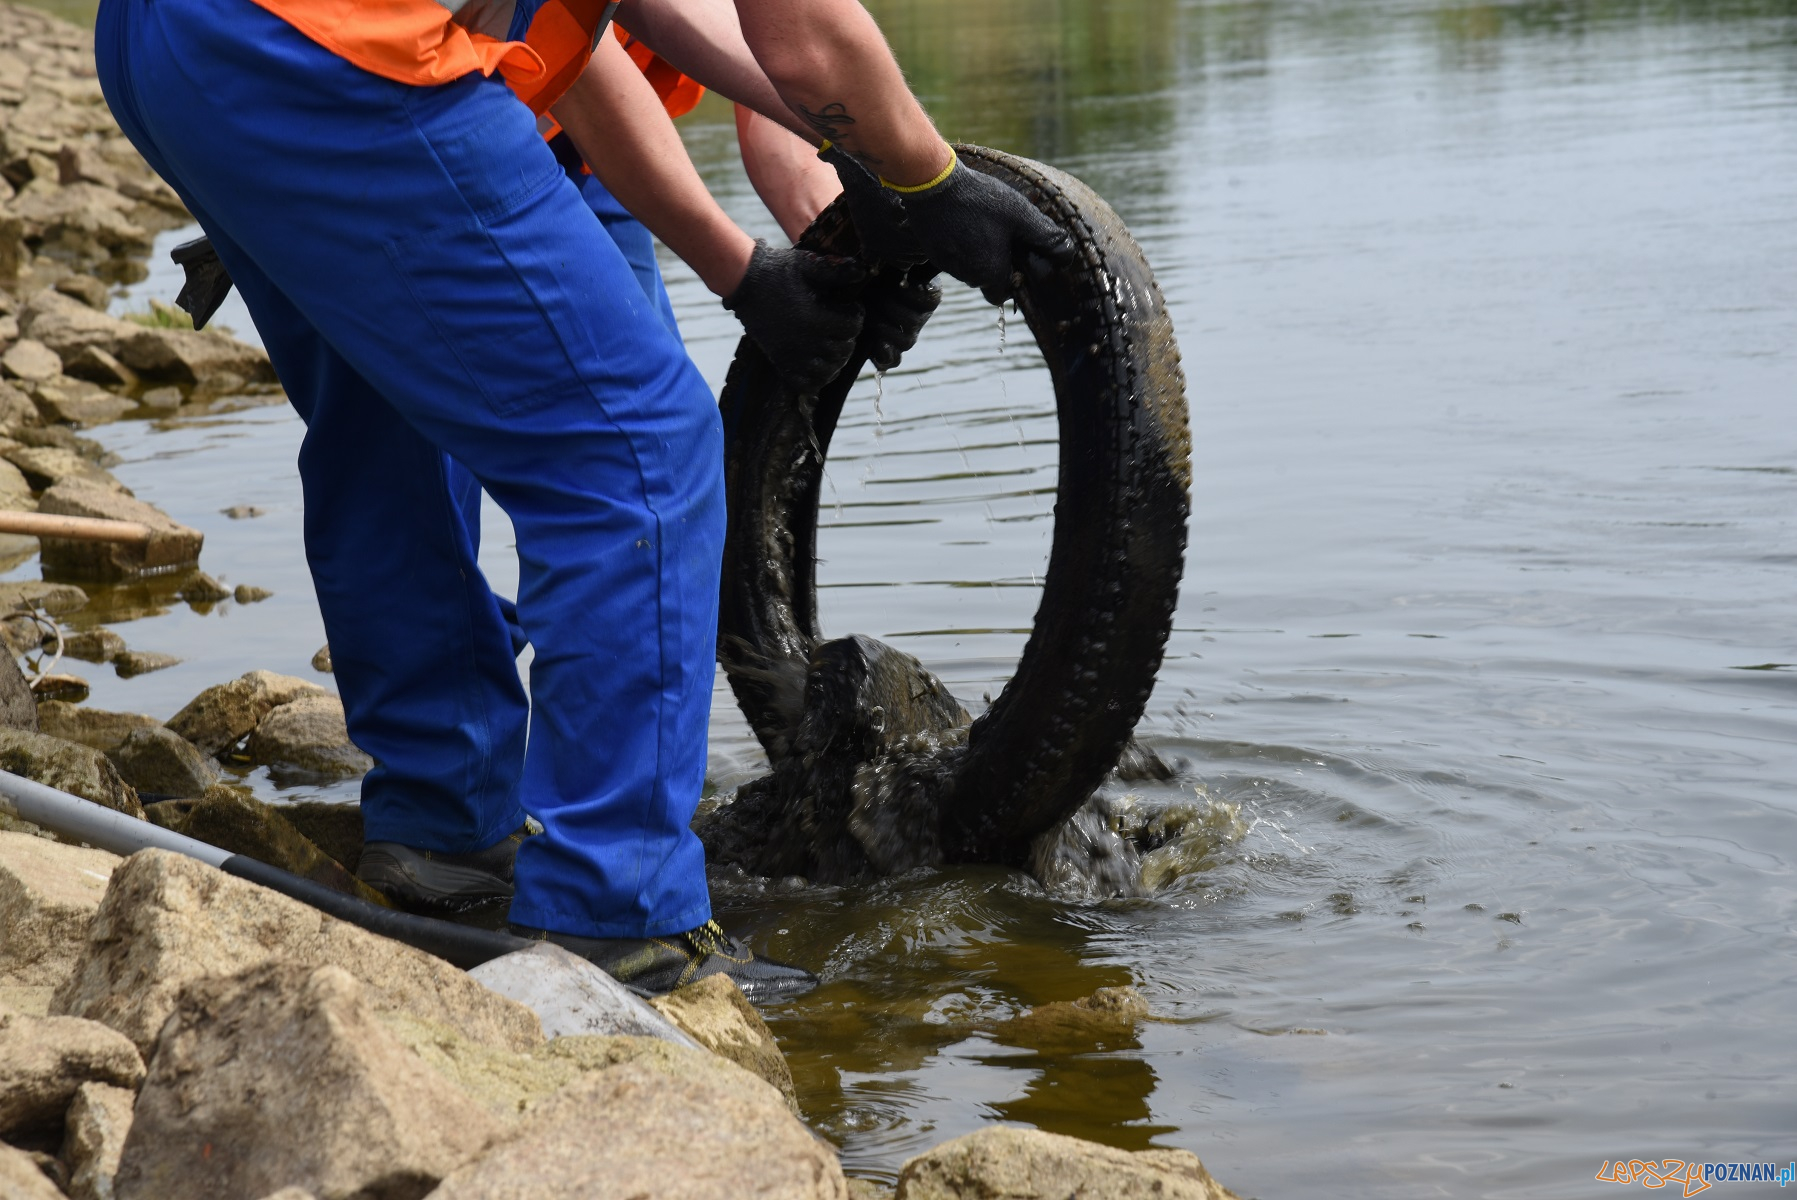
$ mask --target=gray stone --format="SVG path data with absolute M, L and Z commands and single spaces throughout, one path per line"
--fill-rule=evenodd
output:
M 36 700 L 16 660 L 9 654 L 0 665 L 0 727 L 35 732 L 40 728 Z
M 94 348 L 116 357 L 117 347 L 139 330 L 137 326 L 106 314 L 54 290 L 45 290 L 32 297 L 21 315 L 21 327 L 26 334 L 54 350 L 66 365 L 78 361 L 83 351 Z
M 728 975 L 714 975 L 649 1001 L 649 1005 L 705 1048 L 761 1078 L 780 1091 L 795 1116 L 800 1115 L 792 1072 L 767 1025 Z
M 26 239 L 51 245 L 87 258 L 107 258 L 119 251 L 140 251 L 148 248 L 151 234 L 126 216 L 135 202 L 111 190 L 91 183 L 77 183 L 62 187 L 53 187 L 40 191 L 28 187 L 10 204 L 11 212 L 21 220 Z
M 63 701 L 77 704 L 86 700 L 92 692 L 89 682 L 80 676 L 63 673 L 39 675 L 31 684 L 32 693 L 41 701 Z
M 110 290 L 104 282 L 91 276 L 76 274 L 59 281 L 53 289 L 58 293 L 73 298 L 92 309 L 104 312 L 110 304 Z M 63 183 L 76 182 L 67 178 L 65 168 Z
M 328 643 L 319 649 L 312 657 L 310 661 L 313 668 L 322 673 L 333 673 L 333 666 L 330 648 Z
M 169 727 L 196 745 L 205 753 L 216 756 L 252 732 L 271 710 L 306 695 L 325 695 L 324 689 L 311 682 L 266 671 L 252 671 L 236 680 L 206 689 L 167 722 Z
M 101 1023 L 67 1017 L 31 1017 L 9 1011 L 0 1011 L 0 1136 L 58 1126 L 79 1087 L 90 1080 L 135 1090 L 144 1078 L 144 1062 L 130 1041 Z
M 130 678 L 178 665 L 183 659 L 165 653 L 137 650 L 125 650 L 114 657 L 112 661 L 116 674 L 121 678 Z
M 9 1200 L 64 1200 L 64 1194 L 39 1167 L 33 1156 L 19 1149 L 0 1143 L 0 1195 Z
M 0 382 L 0 428 L 9 430 L 18 426 L 38 424 L 41 419 L 34 404 L 26 394 L 11 383 Z
M 72 976 L 90 925 L 119 858 L 105 851 L 73 846 L 21 833 L 0 832 L 0 928 L 6 932 L 0 943 L 0 987 L 54 987 Z
M 229 374 L 251 382 L 274 382 L 275 376 L 264 351 L 213 330 L 197 331 L 188 329 L 146 328 L 139 330 L 115 350 L 118 359 L 147 378 L 193 385 Z
M 1029 1129 L 989 1127 L 942 1144 L 906 1162 L 900 1171 L 897 1200 L 1066 1200 L 1233 1200 L 1237 1198 L 1213 1179 L 1196 1156 L 1185 1151 L 1158 1149 L 1129 1152 L 1066 1136 Z
M 177 409 L 182 403 L 184 398 L 180 389 L 172 386 L 163 386 L 146 390 L 139 397 L 140 404 L 147 408 L 158 409 Z
M 43 537 L 43 561 L 46 568 L 64 576 L 105 581 L 132 579 L 152 570 L 158 572 L 196 562 L 203 546 L 203 534 L 177 522 L 156 507 L 121 492 L 97 488 L 80 481 L 67 481 L 50 488 L 41 498 L 38 511 L 49 514 L 129 521 L 147 526 L 152 531 L 148 543 L 131 545 Z M 26 453 L 45 454 L 66 452 L 35 450 Z
M 1099 988 L 1080 1000 L 1048 1002 L 1000 1024 L 994 1031 L 995 1038 L 1004 1044 L 1023 1046 L 1051 1053 L 1071 1053 L 1090 1052 L 1107 1042 L 1112 1044 L 1133 1036 L 1137 1022 L 1149 1016 L 1148 1003 L 1133 986 Z
M 53 378 L 62 372 L 61 360 L 56 353 L 42 343 L 30 338 L 22 338 L 0 355 L 0 368 L 10 377 L 31 382 L 39 382 Z
M 5 449 L 0 455 L 19 469 L 34 489 L 52 488 L 63 483 L 86 484 L 86 490 L 120 493 L 124 486 L 104 469 L 71 450 L 48 446 L 21 446 Z M 89 515 L 83 512 L 66 515 Z
M 477 966 L 468 972 L 470 978 L 493 991 L 526 1006 L 535 1013 L 547 1038 L 581 1035 L 645 1037 L 662 1039 L 694 1050 L 701 1045 L 618 981 L 589 961 L 551 943 L 543 942 Z
M 65 361 L 64 373 L 74 378 L 85 380 L 110 388 L 133 388 L 139 383 L 139 377 L 109 352 L 98 346 L 87 346 Z
M 257 506 L 240 504 L 220 510 L 222 514 L 234 520 L 256 518 L 266 514 L 266 510 Z
M 93 383 L 63 375 L 53 378 L 33 385 L 32 394 L 40 412 L 46 421 L 83 427 L 109 423 L 137 407 L 133 401 L 112 394 Z
M 253 1197 L 295 1185 L 327 1198 L 376 1197 L 404 1200 L 424 1196 L 444 1176 L 485 1148 L 502 1127 L 487 1110 L 413 1055 L 380 1023 L 364 987 L 341 967 L 272 963 L 232 978 L 201 980 L 188 987 L 158 1040 L 153 1070 L 143 1088 L 115 1182 L 117 1200 L 162 1200 L 175 1195 Z
M 395 1011 L 458 1029 L 471 1040 L 520 1051 L 541 1043 L 540 1026 L 530 1010 L 493 993 L 440 959 L 337 920 L 303 904 L 172 852 L 145 849 L 120 864 L 94 917 L 74 975 L 56 991 L 50 1011 L 102 1021 L 149 1050 L 185 987 L 198 980 L 232 975 L 269 962 L 340 966 L 367 985 L 369 1002 L 379 1011 Z
M 86 1083 L 79 1088 L 67 1111 L 61 1158 L 69 1171 L 68 1194 L 71 1200 L 114 1200 L 113 1180 L 119 1165 L 124 1144 L 132 1124 L 135 1095 L 132 1091 L 102 1083 Z
M 138 730 L 161 727 L 161 722 L 144 714 L 105 711 L 51 699 L 37 704 L 37 714 L 41 732 L 60 739 L 85 745 L 110 755 L 116 752 L 130 734 Z
M 679 1197 L 683 1200 L 739 1200 L 751 1196 L 799 1200 L 847 1200 L 847 1185 L 833 1151 L 790 1114 L 777 1091 L 742 1071 L 670 1076 L 637 1061 L 584 1076 L 532 1110 L 506 1142 L 446 1178 L 431 1200 L 623 1200 L 627 1197 Z
M 303 696 L 274 709 L 258 724 L 248 743 L 248 751 L 253 761 L 291 775 L 304 775 L 322 778 L 346 778 L 360 776 L 373 767 L 373 760 L 351 742 L 348 734 L 341 699 L 327 695 Z
M 175 797 L 198 797 L 220 779 L 221 774 L 215 760 L 203 754 L 192 744 L 164 726 L 137 729 L 127 736 L 112 757 L 124 779 L 140 792 Z
M 141 818 L 144 814 L 135 792 L 121 777 L 104 755 L 92 748 L 43 734 L 11 729 L 0 729 L 0 768 L 53 788 L 68 792 L 128 815 Z

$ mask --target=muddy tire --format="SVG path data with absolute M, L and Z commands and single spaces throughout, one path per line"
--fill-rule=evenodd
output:
M 1190 444 L 1180 359 L 1164 303 L 1142 253 L 1116 214 L 1082 182 L 1042 164 L 980 147 L 957 146 L 963 162 L 1013 187 L 1073 237 L 1077 253 L 1069 266 L 1025 273 L 1017 302 L 1052 374 L 1059 422 L 1059 479 L 1052 550 L 1034 627 L 1014 676 L 987 712 L 974 722 L 942 805 L 941 847 L 947 861 L 1024 862 L 1031 840 L 1083 804 L 1114 765 L 1147 703 L 1170 631 L 1183 567 L 1190 478 Z M 740 705 L 772 761 L 787 756 L 810 654 L 820 641 L 815 586 L 816 519 L 823 465 L 842 406 L 865 358 L 859 355 L 809 404 L 783 391 L 762 354 L 744 339 L 720 399 L 726 433 L 726 484 L 729 516 L 720 611 L 720 652 Z M 825 210 L 799 244 L 822 253 L 854 254 L 859 247 L 841 202 Z M 895 272 L 886 265 L 872 286 L 888 286 Z

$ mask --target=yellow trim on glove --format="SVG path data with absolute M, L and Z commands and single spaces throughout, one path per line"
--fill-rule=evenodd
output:
M 951 145 L 950 149 L 951 155 L 948 165 L 936 176 L 923 184 L 912 186 L 904 186 L 893 183 L 881 177 L 880 182 L 884 187 L 903 194 L 914 194 L 923 192 L 936 187 L 948 179 L 958 164 L 958 157 Z

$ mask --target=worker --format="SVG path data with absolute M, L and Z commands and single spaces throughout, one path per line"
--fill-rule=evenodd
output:
M 540 136 L 538 125 L 581 75 L 608 7 L 602 0 L 480 1 L 450 6 L 414 0 L 102 0 L 95 39 L 100 83 L 125 132 L 203 226 L 243 297 L 307 431 L 300 453 L 306 546 L 354 739 L 377 760 L 363 789 L 366 835 L 447 868 L 513 873 L 512 928 L 565 946 L 648 992 L 723 972 L 762 996 L 809 983 L 806 972 L 758 957 L 712 922 L 701 849 L 688 826 L 703 783 L 723 526 L 720 418 L 702 379 Z M 1060 232 L 1013 192 L 959 163 L 910 94 L 871 18 L 852 0 L 758 0 L 739 9 L 744 40 L 787 107 L 902 207 L 902 230 L 921 254 L 990 293 L 1005 291 L 1030 254 L 1065 254 Z M 790 388 L 813 390 L 844 364 L 860 331 L 859 266 L 756 243 L 697 217 L 680 252 L 742 322 Z M 519 622 L 536 650 L 528 701 L 519 682 L 502 613 L 475 565 L 469 534 L 446 480 L 453 459 L 512 517 L 520 562 Z M 664 168 L 627 125 L 585 132 L 562 118 L 588 163 L 600 132 L 606 157 L 654 176 Z M 855 220 L 888 221 L 897 210 L 861 202 Z M 683 213 L 677 179 L 663 213 Z M 520 838 L 527 811 L 543 832 Z

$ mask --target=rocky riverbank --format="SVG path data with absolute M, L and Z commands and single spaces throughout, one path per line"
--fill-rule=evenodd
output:
M 670 995 L 610 1030 L 568 1032 L 502 987 L 201 864 L 157 850 L 122 859 L 0 815 L 0 1197 L 233 1198 L 769 1197 L 934 1200 L 1155 1197 L 1212 1200 L 1227 1196 L 1190 1153 L 1159 1150 L 1129 1153 L 1042 1132 L 996 1127 L 948 1142 L 904 1165 L 896 1187 L 845 1178 L 833 1149 L 805 1126 L 786 1062 L 762 1020 L 729 982 L 717 978 Z M 154 233 L 188 223 L 187 213 L 120 134 L 93 78 L 91 34 L 30 9 L 0 3 L 0 511 L 108 518 L 149 527 L 141 546 L 0 533 L 0 568 L 40 560 L 44 579 L 0 584 L 0 768 L 372 900 L 354 877 L 362 826 L 354 805 L 258 803 L 232 770 L 264 765 L 279 779 L 356 778 L 372 764 L 348 737 L 339 700 L 318 683 L 257 670 L 206 689 L 169 718 L 88 708 L 86 681 L 61 666 L 72 659 L 134 675 L 170 664 L 90 615 L 132 616 L 132 588 L 199 607 L 264 598 L 253 586 L 228 590 L 200 569 L 201 537 L 137 498 L 111 474 L 105 446 L 80 432 L 121 419 L 169 420 L 282 398 L 264 354 L 223 334 L 194 331 L 167 305 L 125 319 L 108 313 L 115 284 L 140 279 Z M 1010 1034 L 1141 1019 L 1141 998 L 1120 993 L 1039 1009 Z

